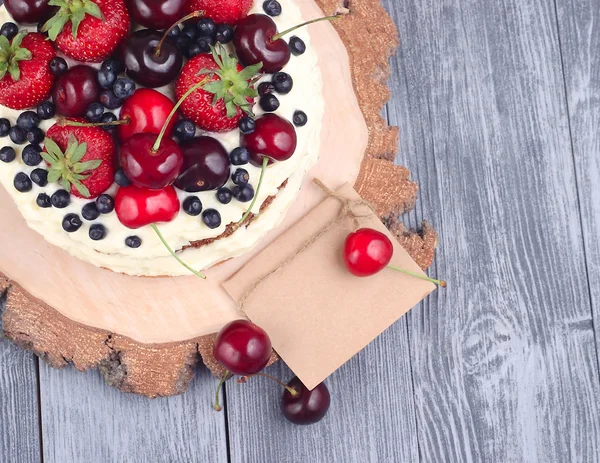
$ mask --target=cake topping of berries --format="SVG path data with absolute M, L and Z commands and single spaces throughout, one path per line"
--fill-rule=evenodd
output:
M 55 55 L 54 49 L 51 43 L 46 41 L 43 35 L 35 33 L 28 33 L 24 31 L 16 35 L 11 42 L 4 36 L 0 36 L 0 105 L 6 106 L 13 109 L 23 109 L 37 106 L 41 102 L 48 98 L 55 78 L 51 73 L 48 64 Z

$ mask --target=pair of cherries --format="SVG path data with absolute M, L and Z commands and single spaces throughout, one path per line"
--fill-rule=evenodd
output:
M 231 375 L 238 375 L 244 377 L 238 382 L 245 382 L 248 377 L 256 375 L 267 376 L 282 385 L 285 389 L 281 401 L 281 410 L 286 419 L 295 424 L 306 425 L 316 423 L 325 417 L 330 405 L 330 395 L 327 387 L 323 382 L 310 392 L 296 376 L 286 385 L 271 377 L 261 372 L 267 365 L 272 355 L 272 345 L 270 339 L 265 331 L 250 321 L 244 320 L 236 320 L 223 327 L 218 334 L 214 344 L 213 353 L 217 361 L 223 365 L 227 370 L 219 384 L 216 397 L 215 409 L 220 411 L 219 398 L 219 392 L 222 385 Z

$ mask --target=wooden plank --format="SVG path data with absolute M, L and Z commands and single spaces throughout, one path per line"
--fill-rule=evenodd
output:
M 576 172 L 587 266 L 596 338 L 600 340 L 600 289 L 596 283 L 600 277 L 600 245 L 598 238 L 600 230 L 600 59 L 598 52 L 600 45 L 600 4 L 593 0 L 556 0 L 560 41 L 563 59 L 563 66 Z M 600 357 L 600 345 L 597 341 L 596 348 Z
M 41 455 L 40 450 L 38 408 L 38 383 L 36 373 L 37 358 L 31 353 L 25 352 L 0 337 L 0 462 L 19 463 L 39 462 Z M 2 330 L 1 317 L 4 301 L 0 299 L 0 333 Z
M 206 369 L 201 368 L 188 393 L 182 396 L 154 400 L 120 392 L 106 385 L 97 371 L 82 373 L 70 368 L 56 370 L 44 364 L 40 369 L 41 385 L 41 404 L 43 419 L 43 441 L 45 462 L 86 462 L 90 463 L 123 462 L 131 463 L 140 462 L 166 463 L 179 462 L 227 462 L 227 455 L 224 415 L 212 410 L 213 393 L 216 382 Z
M 230 380 L 227 386 L 228 417 L 231 447 L 231 461 L 248 463 L 281 462 L 329 462 L 364 463 L 368 461 L 379 462 L 418 462 L 418 453 L 406 321 L 399 321 L 379 338 L 326 381 L 332 397 L 330 412 L 322 422 L 309 426 L 296 426 L 286 421 L 279 409 L 282 388 L 265 378 L 257 377 L 242 385 Z M 287 382 L 293 375 L 281 361 L 267 370 L 270 374 Z
M 501 2 L 480 2 L 464 0 L 389 0 L 402 31 L 403 48 L 395 69 L 393 87 L 396 102 L 389 116 L 401 125 L 401 163 L 410 168 L 422 187 L 417 214 L 431 219 L 440 233 L 440 247 L 435 267 L 451 283 L 446 291 L 439 292 L 408 316 L 420 449 L 423 461 L 468 462 L 524 462 L 600 461 L 600 394 L 596 351 L 587 283 L 554 4 L 543 0 L 505 0 Z M 589 130 L 597 132 L 598 125 L 589 123 Z M 589 53 L 596 53 L 597 47 L 590 46 Z

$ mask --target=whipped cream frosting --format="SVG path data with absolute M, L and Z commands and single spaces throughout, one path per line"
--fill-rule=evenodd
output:
M 274 200 L 254 221 L 230 235 L 196 249 L 189 248 L 179 254 L 187 264 L 199 270 L 208 268 L 220 262 L 243 254 L 253 249 L 260 240 L 283 220 L 288 209 L 296 199 L 306 172 L 317 162 L 320 148 L 321 123 L 324 113 L 323 84 L 316 51 L 311 48 L 309 32 L 304 28 L 293 32 L 307 44 L 307 50 L 302 56 L 293 56 L 284 70 L 295 80 L 293 90 L 288 95 L 278 95 L 281 105 L 275 113 L 291 121 L 295 110 L 303 110 L 308 115 L 308 125 L 296 129 L 298 140 L 297 148 L 290 160 L 275 163 L 268 167 L 253 213 L 258 214 L 261 206 L 268 197 L 275 196 Z M 13 186 L 14 177 L 19 172 L 31 173 L 35 168 L 22 163 L 21 152 L 26 145 L 14 145 L 7 136 L 0 140 L 0 146 L 12 146 L 17 153 L 17 159 L 11 163 L 0 163 L 0 182 L 10 194 L 30 227 L 38 232 L 50 243 L 60 247 L 70 254 L 91 264 L 118 272 L 139 276 L 173 276 L 190 275 L 189 271 L 179 264 L 168 252 L 149 225 L 132 231 L 120 223 L 115 212 L 103 215 L 93 222 L 84 221 L 83 225 L 76 233 L 66 233 L 61 226 L 62 218 L 69 213 L 81 214 L 82 207 L 90 201 L 72 196 L 70 205 L 66 209 L 40 208 L 35 202 L 40 192 L 50 195 L 60 188 L 58 184 L 50 184 L 42 188 L 34 184 L 31 192 L 21 194 Z M 214 208 L 221 214 L 222 222 L 218 229 L 210 229 L 202 221 L 201 217 L 191 217 L 181 210 L 172 222 L 157 225 L 172 249 L 182 249 L 192 242 L 219 237 L 225 230 L 227 225 L 239 221 L 250 204 L 234 200 L 226 206 L 218 202 L 215 191 L 188 193 L 177 190 L 181 203 L 188 196 L 194 195 L 200 197 L 204 210 Z M 293 0 L 280 0 L 284 12 L 274 19 L 280 32 L 312 18 L 303 18 L 299 8 Z M 223 134 L 205 133 L 220 141 L 229 152 L 239 145 L 239 130 Z M 109 231 L 103 241 L 94 241 L 89 238 L 89 228 L 92 223 L 102 223 Z M 250 173 L 250 182 L 256 190 L 261 169 L 249 164 L 242 167 Z M 14 125 L 20 112 L 0 106 L 0 117 L 7 118 Z M 136 235 L 142 239 L 142 246 L 136 250 L 125 246 L 126 237 Z M 4 6 L 0 6 L 0 24 L 12 20 Z M 256 0 L 250 13 L 263 13 L 261 0 Z M 41 122 L 40 127 L 45 131 L 54 123 L 55 119 Z M 174 99 L 172 87 L 159 90 Z M 115 183 L 107 192 L 114 196 L 118 187 Z M 255 111 L 259 116 L 262 112 L 257 103 Z M 278 188 L 287 180 L 286 188 Z M 230 180 L 226 186 L 234 188 Z

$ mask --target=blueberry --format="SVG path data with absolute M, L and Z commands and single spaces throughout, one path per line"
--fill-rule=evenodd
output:
M 22 155 L 23 162 L 28 166 L 35 166 L 39 165 L 42 160 L 42 156 L 40 154 L 42 150 L 39 145 L 28 144 L 23 150 Z
M 221 224 L 221 215 L 217 210 L 213 209 L 206 209 L 202 214 L 202 218 L 204 222 L 209 228 L 214 229 L 218 228 Z
M 273 93 L 275 91 L 275 87 L 272 82 L 262 82 L 258 87 L 258 92 L 259 96 L 262 96 Z
M 106 237 L 107 233 L 107 230 L 105 226 L 100 224 L 92 224 L 89 230 L 89 236 L 91 240 L 98 241 L 102 240 Z
M 88 108 L 86 112 L 86 119 L 93 123 L 97 123 L 101 120 L 105 110 L 103 104 L 96 102 L 91 104 Z
M 32 187 L 32 183 L 31 180 L 27 174 L 21 172 L 17 173 L 14 179 L 14 186 L 16 190 L 23 193 L 31 191 Z
M 106 109 L 113 110 L 120 108 L 123 104 L 123 100 L 117 97 L 113 91 L 114 90 L 104 90 L 100 95 L 99 100 Z
M 122 187 L 126 187 L 130 185 L 131 184 L 130 180 L 122 168 L 120 168 L 116 171 L 115 176 L 115 181 L 118 185 Z
M 203 206 L 200 200 L 197 196 L 190 196 L 184 200 L 183 205 L 183 209 L 188 215 L 193 216 L 198 216 L 202 212 Z
M 0 137 L 4 137 L 8 136 L 11 127 L 10 122 L 9 120 L 5 118 L 1 118 L 0 121 Z
M 126 238 L 125 243 L 129 248 L 136 249 L 140 247 L 142 243 L 142 239 L 137 236 L 131 236 Z
M 168 36 L 170 38 L 175 39 L 180 36 L 181 32 L 181 29 L 178 27 L 180 26 L 177 26 L 175 27 L 169 31 Z
M 259 101 L 260 107 L 266 112 L 274 112 L 279 108 L 280 104 L 279 99 L 273 94 L 268 94 L 261 97 Z
M 183 35 L 187 37 L 192 41 L 196 39 L 198 35 L 198 31 L 196 27 L 192 25 L 185 25 L 181 33 Z
M 247 202 L 251 201 L 254 197 L 255 192 L 253 187 L 249 184 L 243 184 L 245 185 L 236 186 L 233 190 L 233 195 L 238 201 L 243 202 Z
M 193 139 L 195 136 L 196 131 L 196 127 L 194 122 L 188 119 L 182 119 L 175 124 L 174 131 L 174 136 L 180 141 L 185 141 Z
M 185 56 L 189 59 L 193 58 L 203 53 L 202 48 L 201 46 L 196 43 L 193 43 L 186 51 Z
M 307 114 L 302 111 L 298 110 L 297 112 L 296 110 L 293 116 L 293 121 L 294 125 L 298 127 L 302 127 L 306 125 L 308 121 Z
M 106 194 L 101 194 L 96 200 L 96 204 L 98 211 L 102 214 L 106 214 L 111 213 L 114 209 L 115 205 L 114 200 L 110 195 Z
M 201 51 L 201 53 L 210 53 L 211 51 L 211 47 L 214 46 L 214 39 L 211 37 L 199 37 L 196 41 L 196 46 L 197 44 Z
M 242 134 L 246 135 L 250 134 L 254 132 L 256 128 L 255 120 L 251 117 L 249 116 L 245 116 L 240 119 L 240 120 L 238 124 L 239 129 Z
M 38 127 L 35 127 L 28 132 L 27 131 L 26 137 L 27 141 L 32 144 L 39 144 L 43 142 L 45 138 L 45 133 L 42 129 Z
M 216 30 L 216 26 L 213 20 L 209 18 L 204 17 L 199 20 L 197 24 L 197 28 L 200 35 L 206 37 L 215 35 Z
M 223 44 L 226 44 L 232 41 L 234 36 L 234 31 L 233 27 L 227 24 L 220 24 L 216 26 L 215 40 Z
M 55 57 L 50 60 L 49 65 L 50 72 L 55 76 L 58 77 L 63 75 L 67 72 L 68 68 L 68 64 L 67 64 L 66 60 L 60 57 Z
M 41 187 L 45 187 L 48 183 L 48 171 L 44 169 L 39 168 L 35 168 L 31 173 L 31 180 L 37 185 Z
M 299 56 L 305 53 L 306 49 L 306 45 L 304 41 L 298 37 L 296 36 L 292 36 L 289 41 L 289 47 L 292 54 L 296 56 Z
M 14 126 L 10 128 L 9 132 L 9 136 L 12 142 L 19 145 L 24 144 L 26 140 L 26 132 L 18 126 Z
M 217 191 L 216 196 L 218 201 L 223 204 L 227 204 L 231 202 L 233 197 L 232 191 L 229 188 L 223 187 Z
M 117 117 L 114 113 L 108 112 L 104 114 L 100 120 L 101 123 L 108 123 L 117 121 Z M 103 130 L 111 131 L 115 129 L 117 127 L 113 126 L 105 126 L 101 128 L 105 129 Z
M 38 116 L 39 116 L 41 120 L 46 120 L 50 119 L 55 116 L 56 111 L 54 103 L 50 101 L 47 101 L 40 104 L 37 109 Z
M 40 119 L 36 112 L 32 111 L 25 111 L 18 116 L 17 121 L 17 126 L 26 132 L 39 125 Z
M 9 146 L 6 146 L 0 149 L 0 161 L 4 162 L 5 163 L 9 163 L 15 160 L 16 156 L 16 152 L 13 148 Z
M 250 155 L 249 151 L 245 148 L 241 147 L 236 147 L 230 154 L 230 160 L 232 164 L 238 166 L 247 164 L 250 160 Z
M 87 204 L 82 208 L 82 215 L 85 220 L 92 221 L 96 220 L 100 215 L 100 213 L 97 208 L 95 202 L 91 202 Z
M 0 31 L 0 35 L 5 36 L 10 42 L 18 33 L 18 26 L 14 23 L 10 22 L 6 22 L 1 26 Z
M 101 68 L 98 72 L 97 76 L 98 82 L 101 87 L 105 89 L 111 89 L 114 85 L 117 78 L 117 73 L 110 69 Z
M 280 94 L 286 94 L 290 93 L 293 87 L 293 81 L 292 77 L 288 74 L 284 72 L 279 72 L 274 74 L 272 78 L 272 82 L 274 86 L 276 92 Z
M 175 44 L 179 52 L 185 54 L 187 51 L 188 47 L 190 44 L 191 40 L 188 36 L 184 35 L 181 35 L 176 39 Z
M 52 205 L 50 197 L 46 194 L 45 193 L 41 193 L 37 196 L 36 200 L 36 204 L 41 208 L 50 208 Z
M 282 13 L 282 8 L 280 3 L 276 0 L 266 0 L 263 4 L 263 8 L 266 14 L 273 17 L 278 16 Z
M 53 206 L 60 209 L 66 208 L 71 203 L 71 197 L 69 193 L 65 190 L 57 190 L 51 197 L 51 201 Z
M 71 213 L 63 217 L 62 226 L 66 232 L 71 233 L 78 231 L 82 227 L 82 222 L 79 216 L 75 214 Z
M 116 59 L 112 58 L 108 59 L 102 63 L 101 69 L 109 70 L 113 72 L 118 75 L 119 74 L 125 70 L 122 62 Z
M 244 169 L 238 168 L 232 175 L 232 181 L 237 185 L 242 185 L 248 183 L 250 178 L 249 175 L 248 171 Z
M 121 99 L 125 99 L 133 95 L 136 89 L 136 85 L 131 79 L 125 78 L 118 78 L 114 85 L 113 91 L 116 96 Z

